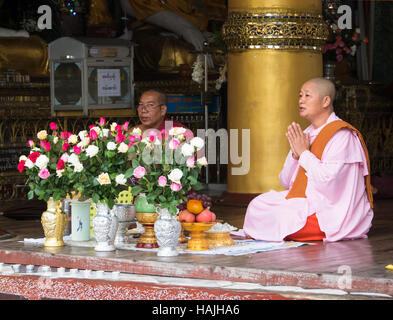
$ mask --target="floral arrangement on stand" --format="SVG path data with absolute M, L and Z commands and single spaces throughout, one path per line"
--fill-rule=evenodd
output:
M 202 55 L 198 55 L 196 60 L 193 65 L 192 78 L 192 80 L 196 82 L 200 85 L 201 85 L 203 81 L 205 76 L 204 73 L 204 62 L 203 57 Z M 220 67 L 219 70 L 219 77 L 216 79 L 215 83 L 215 87 L 217 91 L 220 90 L 223 83 L 226 82 L 227 65 L 226 61 L 225 64 Z
M 48 201 L 52 196 L 54 201 L 62 200 L 67 194 L 74 190 L 74 188 L 69 178 L 63 175 L 66 165 L 67 159 L 66 152 L 72 145 L 77 143 L 77 136 L 67 132 L 59 132 L 56 123 L 52 122 L 49 125 L 52 133 L 48 133 L 47 130 L 42 130 L 37 133 L 37 137 L 38 141 L 31 140 L 27 141 L 30 148 L 30 155 L 21 155 L 19 159 L 18 172 L 25 172 L 27 177 L 27 184 L 31 190 L 28 193 L 28 199 L 32 199 L 36 196 L 40 200 Z M 77 166 L 76 170 L 79 171 L 81 168 Z
M 324 45 L 322 52 L 326 61 L 332 61 L 341 62 L 346 56 L 351 57 L 355 56 L 358 48 L 362 42 L 367 43 L 369 38 L 365 37 L 361 39 L 360 34 L 360 29 L 356 28 L 354 32 L 353 29 L 347 29 L 343 30 L 338 28 L 337 24 L 333 23 L 330 25 L 331 33 L 331 40 Z
M 106 204 L 110 209 L 114 206 L 116 198 L 120 192 L 126 188 L 128 178 L 133 174 L 129 164 L 129 158 L 134 151 L 132 147 L 141 137 L 136 137 L 128 133 L 128 121 L 121 125 L 113 122 L 109 125 L 103 117 L 95 125 L 91 125 L 88 130 L 82 131 L 78 134 L 80 141 L 67 159 L 70 166 L 74 168 L 73 172 L 69 171 L 68 176 L 82 196 L 89 198 L 95 203 L 101 202 Z M 75 173 L 80 171 L 80 175 Z
M 180 127 L 174 127 L 167 132 L 165 129 L 160 132 L 157 130 L 150 130 L 145 138 L 135 145 L 136 158 L 132 159 L 133 176 L 136 180 L 136 185 L 132 187 L 132 194 L 136 196 L 141 193 L 146 194 L 148 202 L 160 207 L 168 209 L 170 214 L 175 215 L 178 211 L 178 205 L 187 200 L 186 196 L 191 189 L 198 190 L 202 189 L 202 184 L 197 180 L 202 167 L 208 165 L 205 156 L 197 157 L 204 146 L 204 140 L 198 137 L 193 137 L 192 132 Z

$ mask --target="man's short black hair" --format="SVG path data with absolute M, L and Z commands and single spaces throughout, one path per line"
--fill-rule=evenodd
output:
M 167 97 L 166 93 L 159 89 L 153 88 L 154 89 L 149 89 L 143 92 L 142 95 L 145 93 L 150 92 L 154 92 L 158 93 L 158 100 L 159 104 L 163 105 L 167 105 Z

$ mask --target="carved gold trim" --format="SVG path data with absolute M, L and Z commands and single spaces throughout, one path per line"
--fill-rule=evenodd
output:
M 297 51 L 301 50 L 312 51 L 318 53 L 322 51 L 322 47 L 329 35 L 329 29 L 323 18 L 321 13 L 314 11 L 310 11 L 306 12 L 293 9 L 263 8 L 263 9 L 256 8 L 251 10 L 238 10 L 229 12 L 227 20 L 224 24 L 222 30 L 222 36 L 228 47 L 228 50 L 232 52 L 253 49 L 295 50 Z

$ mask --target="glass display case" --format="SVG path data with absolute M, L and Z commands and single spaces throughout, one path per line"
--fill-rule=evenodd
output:
M 115 109 L 134 108 L 134 81 L 133 58 L 133 45 L 131 41 L 116 39 L 84 38 L 77 38 L 63 37 L 49 43 L 49 53 L 51 76 L 51 112 L 54 116 L 56 111 L 79 110 L 85 115 L 89 115 L 89 110 L 96 109 Z

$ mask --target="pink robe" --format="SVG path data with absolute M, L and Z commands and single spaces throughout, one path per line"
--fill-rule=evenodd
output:
M 291 150 L 287 157 L 283 168 L 279 175 L 281 183 L 286 191 L 277 192 L 272 190 L 258 196 L 251 201 L 247 209 L 243 229 L 231 234 L 244 236 L 248 235 L 257 240 L 274 241 L 283 241 L 285 237 L 296 232 L 304 227 L 308 216 L 316 213 L 320 228 L 326 235 L 325 241 L 336 241 L 346 239 L 366 238 L 372 222 L 373 212 L 368 199 L 364 179 L 368 173 L 366 157 L 361 144 L 355 132 L 348 129 L 342 129 L 335 133 L 326 146 L 320 160 L 308 150 L 303 152 L 298 160 L 293 160 Z M 285 198 L 296 177 L 300 165 L 305 169 L 308 180 L 306 191 L 307 198 Z M 333 112 L 325 124 L 316 130 L 311 125 L 303 131 L 310 134 L 310 145 L 326 124 L 339 119 Z

